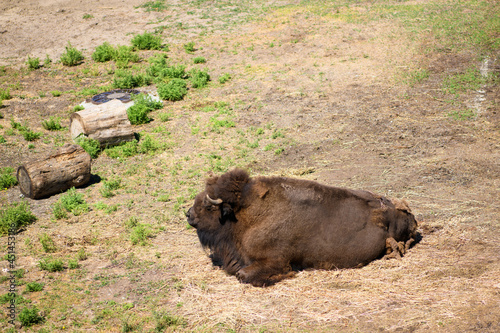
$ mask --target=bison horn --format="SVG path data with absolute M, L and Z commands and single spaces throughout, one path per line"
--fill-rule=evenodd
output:
M 215 200 L 209 197 L 208 193 L 206 196 L 206 198 L 210 203 L 214 205 L 218 205 L 222 203 L 224 201 L 221 199 L 220 198 Z

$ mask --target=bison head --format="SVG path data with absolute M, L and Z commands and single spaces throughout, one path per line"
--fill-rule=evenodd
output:
M 235 212 L 241 208 L 241 199 L 244 188 L 249 180 L 249 176 L 246 171 L 240 169 L 236 169 L 219 177 L 212 177 L 207 180 L 205 190 L 197 195 L 193 205 L 188 211 L 186 215 L 189 224 L 197 230 L 203 245 L 208 245 L 203 243 L 201 233 L 212 233 L 220 231 L 222 227 L 228 222 L 236 222 Z
M 207 180 L 205 190 L 197 195 L 193 205 L 186 214 L 187 220 L 192 227 L 196 228 L 199 239 L 203 247 L 208 248 L 212 251 L 210 256 L 215 266 L 222 266 L 229 274 L 234 274 L 243 267 L 243 261 L 235 243 L 233 225 L 237 222 L 236 213 L 241 207 L 242 198 L 244 189 L 249 180 L 248 174 L 242 170 L 237 169 L 218 177 L 212 177 Z

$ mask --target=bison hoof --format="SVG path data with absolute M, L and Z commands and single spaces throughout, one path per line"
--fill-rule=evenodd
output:
M 411 244 L 412 243 L 406 244 L 403 242 L 397 242 L 393 237 L 386 239 L 386 255 L 383 257 L 386 259 L 391 259 L 395 258 L 400 259 L 404 255 Z

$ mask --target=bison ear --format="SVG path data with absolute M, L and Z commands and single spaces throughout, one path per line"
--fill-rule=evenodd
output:
M 226 223 L 227 221 L 232 222 L 237 222 L 236 217 L 234 213 L 234 211 L 230 204 L 225 203 L 221 205 L 221 213 L 220 222 L 222 225 Z

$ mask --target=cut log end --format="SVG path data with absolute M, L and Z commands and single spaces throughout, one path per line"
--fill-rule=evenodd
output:
M 83 125 L 81 121 L 81 117 L 76 113 L 70 116 L 70 131 L 72 139 L 74 140 L 82 134 L 84 133 L 84 129 Z
M 21 193 L 26 197 L 32 198 L 33 196 L 33 191 L 31 179 L 29 175 L 29 174 L 24 166 L 20 166 L 17 171 L 17 177 L 19 184 Z

